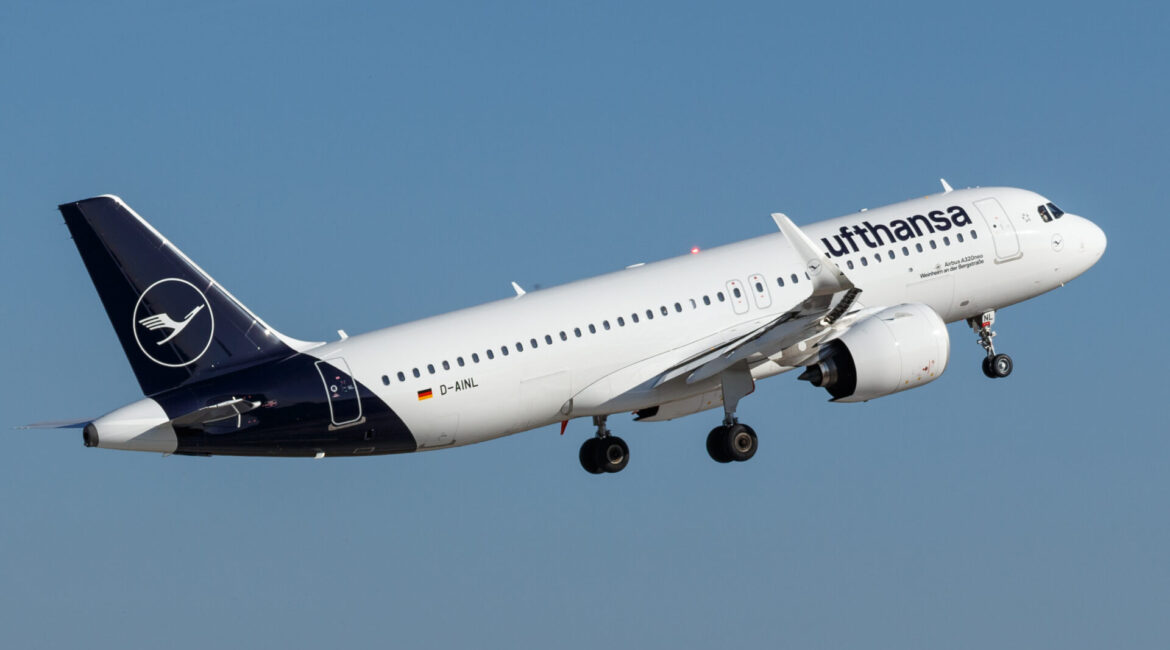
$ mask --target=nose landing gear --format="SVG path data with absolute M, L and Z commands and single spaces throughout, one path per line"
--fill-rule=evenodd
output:
M 986 350 L 987 354 L 982 363 L 982 371 L 988 378 L 1004 378 L 1011 374 L 1013 367 L 1012 359 L 1007 354 L 996 354 L 993 339 L 996 335 L 992 328 L 995 321 L 995 311 L 991 310 L 982 314 L 979 318 L 967 318 L 968 323 L 978 336 L 980 345 Z
M 593 420 L 597 428 L 595 437 L 587 439 L 580 448 L 579 459 L 582 466 L 586 471 L 592 474 L 615 473 L 625 468 L 629 461 L 629 448 L 621 438 L 612 435 L 606 427 L 607 416 L 594 416 Z

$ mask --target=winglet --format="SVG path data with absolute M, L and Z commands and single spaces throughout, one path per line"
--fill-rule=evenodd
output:
M 813 294 L 818 295 L 832 294 L 854 288 L 854 284 L 845 275 L 823 252 L 819 250 L 816 244 L 783 213 L 773 213 L 772 216 L 776 224 L 805 264 L 805 270 L 814 287 Z
M 950 185 L 944 178 L 939 178 L 940 181 L 944 190 L 944 193 L 949 193 L 953 191 L 953 189 Z
M 512 287 L 518 297 L 526 294 L 519 284 L 513 281 L 511 284 Z

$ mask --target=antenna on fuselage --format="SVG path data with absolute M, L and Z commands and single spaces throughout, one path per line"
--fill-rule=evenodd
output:
M 940 181 L 944 190 L 944 193 L 949 193 L 953 191 L 953 189 L 949 183 L 943 178 L 939 178 Z

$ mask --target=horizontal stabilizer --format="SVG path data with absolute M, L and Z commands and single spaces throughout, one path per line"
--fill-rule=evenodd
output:
M 25 430 L 32 429 L 52 429 L 75 428 L 83 428 L 94 420 L 92 417 L 87 419 L 52 421 L 40 422 L 17 426 L 15 429 Z

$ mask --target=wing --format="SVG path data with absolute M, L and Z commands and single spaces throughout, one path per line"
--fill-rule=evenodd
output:
M 722 341 L 664 371 L 654 384 L 654 388 L 671 381 L 682 380 L 689 384 L 713 377 L 741 361 L 758 362 L 769 358 L 791 367 L 800 365 L 816 354 L 820 343 L 831 338 L 851 319 L 846 317 L 857 305 L 857 299 L 861 292 L 816 244 L 783 214 L 777 213 L 772 215 L 775 222 L 803 263 L 810 282 L 803 300 L 787 312 L 747 333 L 729 331 L 729 336 Z

